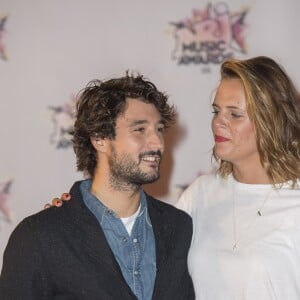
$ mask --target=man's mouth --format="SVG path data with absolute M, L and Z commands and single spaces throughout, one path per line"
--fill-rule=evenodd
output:
M 144 162 L 151 163 L 153 163 L 158 164 L 160 161 L 162 156 L 160 151 L 155 151 L 157 152 L 151 151 L 153 152 L 144 153 L 140 155 L 140 160 Z
M 142 157 L 142 161 L 149 162 L 158 162 L 160 161 L 160 157 L 158 156 L 153 156 L 147 155 Z

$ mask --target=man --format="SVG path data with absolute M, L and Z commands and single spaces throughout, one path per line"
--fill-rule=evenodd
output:
M 3 267 L 0 279 L 0 300 L 17 299 L 89 299 L 121 300 L 140 299 L 178 300 L 194 299 L 194 290 L 187 268 L 187 255 L 192 233 L 192 225 L 190 217 L 183 212 L 144 193 L 141 185 L 156 181 L 159 177 L 160 162 L 164 149 L 163 131 L 174 121 L 175 109 L 167 103 L 167 97 L 156 88 L 153 84 L 142 77 L 126 74 L 125 77 L 103 81 L 92 81 L 82 92 L 77 103 L 77 115 L 72 135 L 78 170 L 82 171 L 90 178 L 74 184 L 70 192 L 72 199 L 59 208 L 53 207 L 27 218 L 19 224 L 11 236 L 4 254 Z

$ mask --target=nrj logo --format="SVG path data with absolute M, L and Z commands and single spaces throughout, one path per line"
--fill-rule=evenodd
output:
M 179 65 L 196 64 L 219 64 L 229 57 L 233 57 L 235 52 L 245 54 L 246 48 L 244 36 L 245 24 L 245 20 L 248 10 L 246 9 L 234 13 L 230 12 L 228 5 L 223 2 L 213 5 L 209 3 L 204 10 L 193 9 L 192 13 L 192 17 L 184 19 L 178 22 L 172 22 L 170 23 L 173 28 L 173 34 L 175 41 L 175 47 L 172 54 L 172 59 L 176 60 Z
M 7 20 L 7 16 L 4 16 L 0 17 L 0 58 L 4 60 L 7 60 L 7 56 L 6 49 L 4 43 L 4 37 L 6 32 L 5 29 L 5 25 Z
M 50 136 L 50 144 L 54 144 L 58 148 L 69 148 L 72 144 L 71 139 L 70 132 L 73 128 L 75 117 L 75 104 L 76 98 L 73 94 L 69 101 L 59 106 L 49 106 L 48 108 L 52 114 L 51 118 L 53 125 L 53 130 Z
M 8 179 L 10 180 L 0 181 L 0 210 L 1 216 L 0 220 L 3 219 L 7 222 L 10 223 L 13 221 L 13 215 L 11 210 L 9 206 L 10 194 L 11 184 L 12 186 L 13 181 L 12 179 Z

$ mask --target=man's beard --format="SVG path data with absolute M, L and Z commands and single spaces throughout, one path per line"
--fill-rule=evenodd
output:
M 160 176 L 159 168 L 160 170 L 160 161 L 157 167 L 151 171 L 147 172 L 143 172 L 139 167 L 139 165 L 142 160 L 143 156 L 148 155 L 158 155 L 161 159 L 161 151 L 151 151 L 145 152 L 140 154 L 138 163 L 133 160 L 129 154 L 124 154 L 118 157 L 114 147 L 112 145 L 112 155 L 109 160 L 110 170 L 111 171 L 110 182 L 113 188 L 117 190 L 127 190 L 138 189 L 141 185 L 151 183 L 157 181 Z

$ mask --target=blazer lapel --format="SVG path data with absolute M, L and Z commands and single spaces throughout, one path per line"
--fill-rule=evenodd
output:
M 163 292 L 164 284 L 160 278 L 163 273 L 164 266 L 167 260 L 169 251 L 171 244 L 172 237 L 174 233 L 172 228 L 168 222 L 168 218 L 166 217 L 163 209 L 158 203 L 159 200 L 157 200 L 148 195 L 147 194 L 148 205 L 148 209 L 154 233 L 156 246 L 156 264 L 157 272 L 156 276 L 154 289 L 153 294 L 153 299 L 157 297 L 160 293 L 160 291 Z
M 124 290 L 124 300 L 127 293 L 132 297 L 133 293 L 127 284 L 122 274 L 121 270 L 107 241 L 104 233 L 96 218 L 85 205 L 82 199 L 79 187 L 79 184 L 75 183 L 70 192 L 71 193 L 72 201 L 67 202 L 65 205 L 68 217 L 73 220 L 68 225 L 72 224 L 71 232 L 76 244 L 81 246 L 85 256 L 88 255 L 98 268 L 95 268 L 100 272 L 99 276 L 105 274 L 112 274 L 114 280 L 118 280 L 119 282 L 118 286 Z

